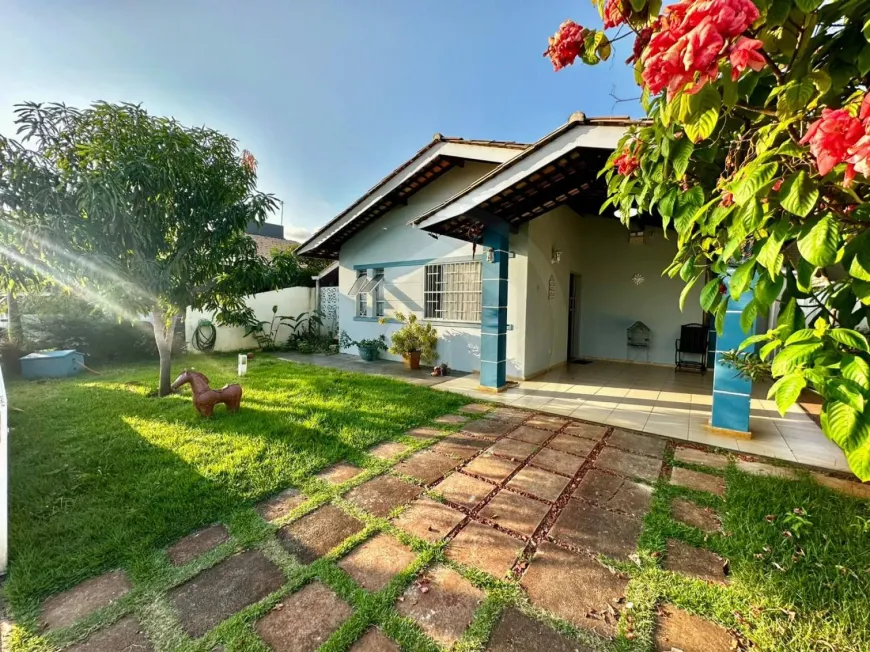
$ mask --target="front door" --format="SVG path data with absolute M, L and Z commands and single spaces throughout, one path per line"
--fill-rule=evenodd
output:
M 581 279 L 580 275 L 571 273 L 569 280 L 568 327 L 567 358 L 569 362 L 573 361 L 579 358 L 580 311 L 580 285 Z

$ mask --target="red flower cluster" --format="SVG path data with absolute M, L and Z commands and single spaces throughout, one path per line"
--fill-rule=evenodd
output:
M 732 80 L 736 81 L 740 75 L 747 67 L 757 72 L 765 66 L 766 62 L 762 54 L 758 52 L 763 46 L 762 41 L 744 37 L 740 37 L 729 52 L 729 60 L 732 66 Z
M 759 11 L 751 0 L 685 0 L 666 8 L 653 27 L 653 34 L 643 56 L 643 80 L 650 92 L 656 94 L 667 88 L 669 99 L 688 84 L 694 84 L 689 92 L 693 93 L 718 76 L 720 59 L 732 51 L 730 44 L 746 30 L 759 16 Z M 739 39 L 735 59 L 744 69 L 748 66 L 756 70 L 757 45 L 750 39 Z
M 812 123 L 800 143 L 809 144 L 811 153 L 815 158 L 819 174 L 825 176 L 838 164 L 846 162 L 844 185 L 849 187 L 857 172 L 870 179 L 870 93 L 865 95 L 857 118 L 852 116 L 844 109 L 823 109 L 821 118 Z
M 570 19 L 561 24 L 554 36 L 549 38 L 549 46 L 544 56 L 549 57 L 553 64 L 554 70 L 558 71 L 567 66 L 573 64 L 576 58 L 582 54 L 584 47 L 583 27 Z
M 614 160 L 614 164 L 617 168 L 618 174 L 622 176 L 627 176 L 631 174 L 639 167 L 640 163 L 639 158 L 636 153 L 632 153 L 630 149 L 627 146 L 618 157 Z
M 626 5 L 628 0 L 607 0 L 603 12 L 603 25 L 604 29 L 609 29 L 620 25 L 626 22 L 626 19 L 629 9 Z
M 257 166 L 257 162 L 255 158 L 251 152 L 247 150 L 243 150 L 241 158 L 242 165 L 252 172 L 256 172 Z

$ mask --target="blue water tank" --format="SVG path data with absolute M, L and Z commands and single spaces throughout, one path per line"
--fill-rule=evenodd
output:
M 61 350 L 57 351 L 45 351 L 35 352 L 20 358 L 22 375 L 25 379 L 59 378 L 72 376 L 80 372 L 84 366 L 84 354 L 74 350 Z

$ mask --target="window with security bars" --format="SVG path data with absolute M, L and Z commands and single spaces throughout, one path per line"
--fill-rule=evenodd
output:
M 428 265 L 425 268 L 426 277 L 425 284 L 425 304 L 424 317 L 428 319 L 436 319 L 449 321 L 480 322 L 482 297 L 481 266 L 480 262 L 458 262 Z

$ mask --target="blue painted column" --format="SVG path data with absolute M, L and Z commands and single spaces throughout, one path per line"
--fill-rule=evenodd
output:
M 750 405 L 752 384 L 750 380 L 739 375 L 736 370 L 724 364 L 721 360 L 723 352 L 737 349 L 744 339 L 753 333 L 744 333 L 740 325 L 740 319 L 742 311 L 752 298 L 752 291 L 747 291 L 737 300 L 727 297 L 728 304 L 722 333 L 716 337 L 716 344 L 711 427 L 749 434 L 750 418 Z M 728 286 L 730 277 L 723 281 Z
M 481 389 L 496 392 L 503 390 L 506 385 L 506 353 L 509 240 L 509 232 L 507 224 L 492 226 L 486 226 L 482 235 L 484 250 L 482 266 L 482 305 L 481 328 L 480 380 Z M 487 249 L 493 250 L 492 262 L 488 261 Z

